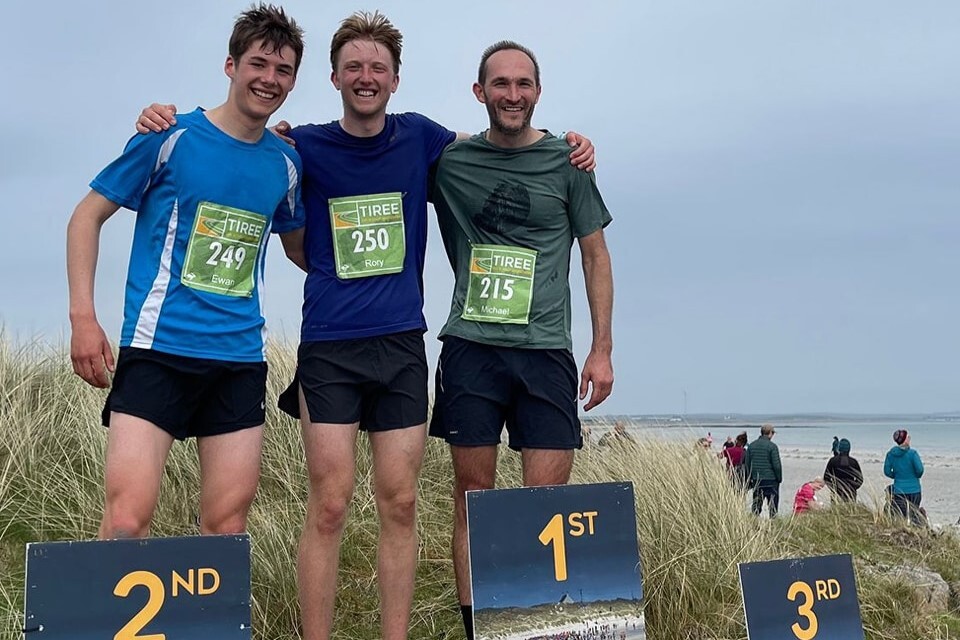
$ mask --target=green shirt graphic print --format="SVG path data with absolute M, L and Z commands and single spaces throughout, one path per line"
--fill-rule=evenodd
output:
M 405 253 L 405 234 L 401 192 L 370 195 L 333 198 L 328 200 L 337 276 L 341 279 L 349 279 L 402 272 Z
M 237 297 L 251 297 L 254 287 L 253 274 L 266 229 L 268 218 L 259 214 L 209 202 L 201 202 L 198 206 L 193 228 L 189 239 L 182 272 L 181 281 L 185 286 L 203 291 Z

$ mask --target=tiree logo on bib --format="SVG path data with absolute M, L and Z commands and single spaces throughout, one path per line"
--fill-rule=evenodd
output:
M 188 243 L 181 280 L 185 286 L 202 291 L 237 297 L 251 297 L 254 287 L 254 273 L 261 245 L 267 225 L 267 217 L 259 214 L 209 202 L 200 202 Z
M 471 321 L 513 324 L 528 324 L 531 305 L 537 251 L 519 247 L 488 245 L 472 245 L 468 288 L 462 318 Z
M 405 253 L 405 234 L 401 192 L 334 198 L 328 200 L 335 256 L 336 272 L 341 280 L 402 272 Z

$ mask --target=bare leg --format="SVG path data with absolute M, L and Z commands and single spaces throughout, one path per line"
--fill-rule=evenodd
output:
M 355 457 L 358 424 L 322 424 L 309 422 L 309 414 L 301 393 L 300 398 L 303 440 L 309 477 L 309 484 L 306 519 L 300 542 L 297 567 L 299 598 L 304 640 L 329 640 L 333 624 L 340 546 L 345 520 L 354 489 Z
M 489 489 L 494 487 L 498 451 L 496 446 L 466 447 L 450 445 L 455 478 L 454 497 L 455 512 L 453 538 L 453 554 L 455 575 L 460 605 L 472 605 L 472 597 L 470 580 L 466 512 L 466 501 L 465 492 L 469 490 Z
M 417 558 L 416 505 L 419 473 L 425 449 L 426 424 L 408 428 L 370 433 L 370 439 L 373 451 L 375 495 L 380 521 L 380 530 L 378 550 L 378 583 L 381 605 L 382 640 L 403 640 L 407 638 L 414 588 Z
M 98 535 L 102 539 L 134 537 L 146 537 L 149 533 L 149 527 L 157 502 L 164 464 L 173 441 L 173 436 L 147 420 L 126 414 L 113 412 L 110 418 L 104 477 L 106 497 L 103 516 Z
M 574 454 L 572 450 L 523 449 L 522 454 L 522 469 L 524 486 L 537 486 L 560 485 L 566 484 L 569 480 L 572 469 Z
M 259 480 L 263 430 L 263 425 L 224 434 L 199 438 L 198 442 L 201 476 L 200 524 L 202 534 L 227 534 L 244 532 L 251 503 L 255 497 Z

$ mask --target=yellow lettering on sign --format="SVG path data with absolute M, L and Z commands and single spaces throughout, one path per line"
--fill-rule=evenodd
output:
M 548 523 L 541 531 L 539 537 L 540 542 L 545 546 L 553 543 L 555 578 L 557 582 L 567 580 L 567 574 L 563 518 L 561 514 L 555 514 Z
M 818 621 L 816 616 L 813 611 L 813 605 L 815 601 L 813 591 L 808 583 L 802 581 L 795 581 L 789 588 L 787 594 L 787 599 L 794 602 L 801 594 L 804 598 L 803 604 L 799 605 L 797 611 L 798 615 L 806 619 L 808 623 L 805 629 L 798 623 L 791 624 L 791 629 L 793 633 L 798 640 L 813 640 L 817 633 L 818 629 Z
M 136 586 L 143 586 L 148 589 L 149 597 L 143 608 L 123 627 L 114 635 L 114 640 L 166 640 L 166 634 L 160 634 L 138 635 L 143 628 L 150 623 L 162 607 L 165 597 L 164 585 L 158 576 L 148 571 L 135 571 L 127 574 L 116 584 L 113 595 L 126 598 Z
M 209 595 L 216 592 L 219 588 L 220 584 L 220 577 L 218 572 L 212 568 L 200 568 L 198 571 L 198 595 Z

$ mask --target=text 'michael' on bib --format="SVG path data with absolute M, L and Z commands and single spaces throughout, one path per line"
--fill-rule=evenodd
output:
M 328 199 L 337 275 L 341 280 L 402 272 L 405 253 L 405 235 L 402 200 L 402 193 L 395 192 L 361 196 L 353 196 Z
M 472 246 L 467 294 L 461 318 L 472 321 L 509 324 L 528 324 L 531 305 L 537 251 L 520 247 L 476 244 Z
M 198 206 L 193 228 L 190 235 L 181 278 L 182 284 L 193 289 L 235 297 L 251 297 L 254 287 L 254 273 L 268 218 L 259 214 L 209 202 L 201 202 Z

